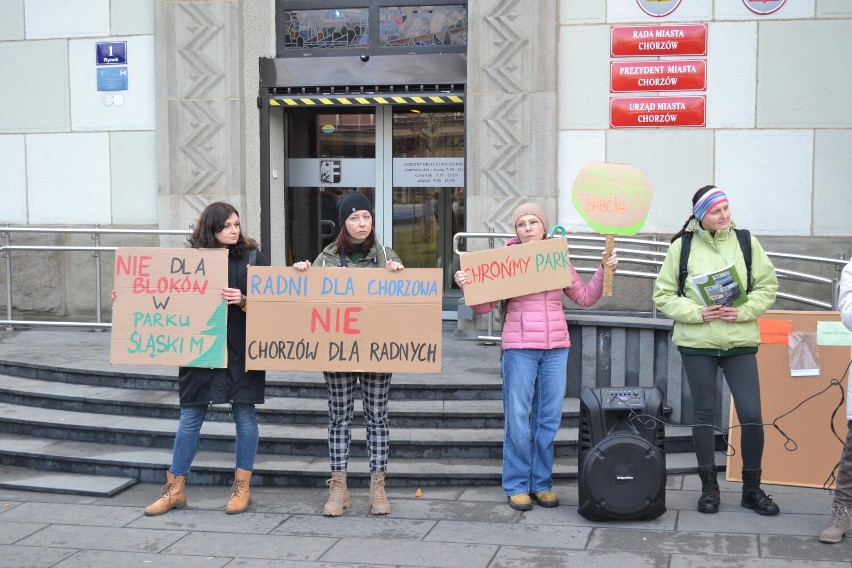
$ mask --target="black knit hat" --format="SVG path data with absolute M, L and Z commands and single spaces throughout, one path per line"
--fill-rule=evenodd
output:
M 339 199 L 337 204 L 338 212 L 338 226 L 343 227 L 346 220 L 352 213 L 362 210 L 366 210 L 370 212 L 371 216 L 374 216 L 373 209 L 366 195 L 360 192 L 355 191 L 344 194 Z

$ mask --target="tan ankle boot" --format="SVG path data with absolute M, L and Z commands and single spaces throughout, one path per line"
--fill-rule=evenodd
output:
M 154 516 L 163 514 L 173 509 L 178 509 L 186 507 L 186 500 L 184 491 L 186 476 L 174 476 L 172 473 L 167 471 L 167 483 L 162 487 L 160 498 L 146 508 L 143 513 L 147 516 Z
M 253 472 L 237 468 L 235 471 L 235 480 L 232 486 L 231 496 L 225 508 L 226 514 L 237 514 L 246 511 L 251 503 L 250 490 L 250 480 Z
M 832 515 L 827 526 L 821 532 L 819 536 L 819 540 L 824 543 L 835 544 L 841 542 L 844 536 L 852 533 L 852 529 L 850 529 L 850 511 L 849 507 L 837 504 L 833 504 L 831 509 Z
M 369 500 L 371 515 L 385 515 L 391 512 L 390 504 L 385 493 L 385 473 L 381 471 L 371 473 L 370 495 Z
M 325 482 L 329 487 L 330 491 L 330 495 L 322 513 L 326 516 L 341 516 L 346 508 L 350 507 L 351 503 L 346 482 L 346 472 L 333 472 L 331 478 Z

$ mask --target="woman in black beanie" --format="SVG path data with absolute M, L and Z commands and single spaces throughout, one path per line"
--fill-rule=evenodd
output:
M 332 476 L 327 482 L 330 488 L 330 495 L 322 513 L 327 516 L 339 516 L 351 505 L 346 480 L 350 441 L 350 426 L 353 414 L 355 385 L 360 381 L 363 398 L 364 415 L 367 422 L 367 444 L 370 457 L 371 484 L 369 501 L 371 515 L 390 514 L 390 505 L 384 489 L 386 467 L 389 450 L 388 403 L 391 373 L 355 372 L 324 372 L 328 393 L 329 418 L 328 433 L 329 458 Z M 404 269 L 400 259 L 393 250 L 382 245 L 375 236 L 373 208 L 367 196 L 359 192 L 351 192 L 341 196 L 337 205 L 340 230 L 336 240 L 327 246 L 312 263 L 317 266 L 351 268 L 384 268 L 393 272 Z M 294 263 L 294 268 L 301 271 L 307 270 L 312 264 L 308 261 Z

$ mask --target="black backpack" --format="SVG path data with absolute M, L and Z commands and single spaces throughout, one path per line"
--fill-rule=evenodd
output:
M 743 229 L 734 229 L 747 269 L 747 293 L 752 292 L 751 271 L 752 252 L 751 248 L 750 231 Z M 687 267 L 691 246 L 691 242 L 694 232 L 688 231 L 681 236 L 682 245 L 680 259 L 680 266 L 678 290 L 678 296 L 684 296 L 684 288 L 687 277 Z

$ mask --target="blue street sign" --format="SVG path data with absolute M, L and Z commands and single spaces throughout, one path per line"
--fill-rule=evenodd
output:
M 96 65 L 126 65 L 127 61 L 127 41 L 121 42 L 100 42 L 96 43 Z
M 108 67 L 97 69 L 97 91 L 117 91 L 128 90 L 128 71 L 127 67 Z

